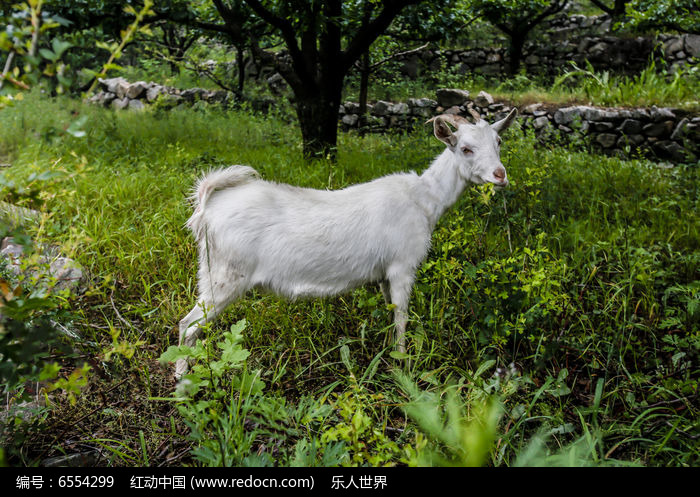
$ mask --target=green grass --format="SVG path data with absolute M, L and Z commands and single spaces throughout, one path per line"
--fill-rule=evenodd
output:
M 74 326 L 89 342 L 78 344 L 79 358 L 63 360 L 66 370 L 86 359 L 92 365 L 88 385 L 74 406 L 60 394 L 43 422 L 7 440 L 5 449 L 11 464 L 29 464 L 45 456 L 78 449 L 68 441 L 102 449 L 116 465 L 226 462 L 232 464 L 480 464 L 502 465 L 569 464 L 698 465 L 698 433 L 699 263 L 698 181 L 696 164 L 663 169 L 648 161 L 624 161 L 565 149 L 536 147 L 534 138 L 512 129 L 504 140 L 502 158 L 513 184 L 507 190 L 471 187 L 438 224 L 427 261 L 419 270 L 411 303 L 408 336 L 410 360 L 403 367 L 391 357 L 391 314 L 373 285 L 340 297 L 295 302 L 253 293 L 233 305 L 207 333 L 206 350 L 217 356 L 224 332 L 241 319 L 247 322 L 240 346 L 251 353 L 242 367 L 220 378 L 225 396 L 205 388 L 196 399 L 213 402 L 217 423 L 198 423 L 197 406 L 154 399 L 170 397 L 175 384 L 156 359 L 177 340 L 173 328 L 195 301 L 196 248 L 183 225 L 190 212 L 185 199 L 196 177 L 211 167 L 239 163 L 253 165 L 265 179 L 318 188 L 338 188 L 396 171 L 423 170 L 442 148 L 427 128 L 408 135 L 340 136 L 338 164 L 302 161 L 299 131 L 276 120 L 238 112 L 180 110 L 137 114 L 92 108 L 67 99 L 47 100 L 32 96 L 0 112 L 0 160 L 12 164 L 4 176 L 36 195 L 5 189 L 8 198 L 48 213 L 42 223 L 29 231 L 38 240 L 59 245 L 89 271 L 91 290 L 69 298 Z M 258 371 L 265 388 L 251 396 L 239 396 L 242 371 Z M 84 139 L 62 133 L 78 114 L 88 117 Z M 49 169 L 61 174 L 28 184 L 31 174 Z M 226 452 L 239 444 L 250 449 L 244 454 Z
M 454 68 L 444 68 L 436 73 L 423 76 L 414 80 L 394 77 L 400 66 L 396 63 L 387 70 L 370 79 L 369 100 L 403 101 L 417 96 L 435 98 L 435 91 L 440 88 L 460 88 L 468 90 L 474 95 L 483 90 L 493 95 L 497 100 L 508 101 L 520 106 L 538 102 L 565 105 L 581 104 L 616 107 L 633 107 L 668 106 L 694 111 L 700 110 L 700 73 L 695 65 L 672 73 L 652 62 L 641 73 L 634 75 L 619 75 L 606 71 L 597 71 L 588 65 L 582 68 L 575 65 L 563 67 L 560 75 L 554 79 L 523 73 L 510 77 L 489 78 L 473 73 L 461 74 Z M 357 81 L 351 76 L 344 100 L 356 101 L 359 93 Z

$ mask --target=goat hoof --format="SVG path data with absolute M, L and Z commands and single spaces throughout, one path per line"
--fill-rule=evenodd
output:
M 188 369 L 188 364 L 186 360 L 184 359 L 178 359 L 180 360 L 176 361 L 174 377 L 178 382 L 187 371 Z

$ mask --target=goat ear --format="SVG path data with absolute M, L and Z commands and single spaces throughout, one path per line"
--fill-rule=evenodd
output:
M 499 134 L 507 129 L 513 122 L 518 113 L 516 108 L 513 108 L 509 114 L 503 119 L 494 123 L 491 127 Z
M 437 139 L 443 142 L 447 145 L 451 147 L 456 146 L 457 142 L 457 138 L 442 118 L 436 117 L 433 122 L 434 124 L 434 133 Z

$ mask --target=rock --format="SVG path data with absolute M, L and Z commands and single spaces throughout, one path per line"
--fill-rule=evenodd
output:
M 698 150 L 698 143 L 700 143 L 700 125 L 690 123 L 692 124 L 687 124 L 684 128 L 684 138 L 689 138 L 692 142 L 696 150 Z
M 355 127 L 360 117 L 356 114 L 347 114 L 342 117 L 342 123 L 350 127 Z
M 500 109 L 504 109 L 505 105 L 501 103 L 495 103 L 488 106 L 488 110 L 492 112 L 496 112 L 502 110 Z
M 664 54 L 669 55 L 674 54 L 682 50 L 684 44 L 682 38 L 678 37 L 674 37 L 667 40 L 663 45 Z
M 599 25 L 597 31 L 601 33 L 607 33 L 611 30 L 612 24 L 612 19 L 608 18 Z
M 372 112 L 374 115 L 383 116 L 390 114 L 390 111 L 393 105 L 391 102 L 379 100 L 374 104 Z
M 181 98 L 188 102 L 188 103 L 192 103 L 197 100 L 201 100 L 204 93 L 206 93 L 206 90 L 199 88 L 192 88 L 184 90 L 180 94 Z
M 700 35 L 694 34 L 686 34 L 684 42 L 685 52 L 690 56 L 700 58 Z
M 485 63 L 486 58 L 485 54 L 481 51 L 469 51 L 462 53 L 461 58 L 462 63 L 470 66 L 474 66 Z
M 674 120 L 676 116 L 671 109 L 667 108 L 658 108 L 653 105 L 649 112 L 650 118 L 655 121 Z
M 411 110 L 411 114 L 418 116 L 425 117 L 430 117 L 433 113 L 433 109 L 437 108 L 437 101 L 426 98 L 414 99 L 416 98 L 412 98 L 408 100 L 408 105 Z
M 468 101 L 470 95 L 468 91 L 460 89 L 438 89 L 436 93 L 438 105 L 447 108 L 454 106 L 460 106 L 464 104 Z
M 606 53 L 608 51 L 609 47 L 607 43 L 601 41 L 601 42 L 596 43 L 587 49 L 588 53 L 592 55 L 602 55 Z
M 145 109 L 145 104 L 140 100 L 133 99 L 135 100 L 130 100 L 128 104 L 128 109 L 130 110 L 137 111 L 141 111 Z
M 121 80 L 116 83 L 114 92 L 118 99 L 125 99 L 128 91 L 131 85 L 127 80 Z
M 480 91 L 476 98 L 474 100 L 475 104 L 480 107 L 487 107 L 494 103 L 494 99 L 490 94 L 484 91 Z
M 671 140 L 678 141 L 682 140 L 687 130 L 687 126 L 689 122 L 688 118 L 683 118 L 676 126 L 673 132 L 670 136 Z
M 602 133 L 595 136 L 595 141 L 599 144 L 604 148 L 609 148 L 613 146 L 617 141 L 617 136 L 613 134 L 607 133 Z
M 536 55 L 533 54 L 528 56 L 525 59 L 525 63 L 528 65 L 536 65 L 540 63 L 540 58 Z
M 117 98 L 111 102 L 111 107 L 115 110 L 121 110 L 125 109 L 128 105 L 130 101 L 126 98 Z
M 87 452 L 69 454 L 45 459 L 40 464 L 40 466 L 47 467 L 87 467 L 96 466 L 102 455 L 96 450 Z
M 141 97 L 148 88 L 148 83 L 143 81 L 140 81 L 130 84 L 126 92 L 126 97 L 130 99 L 137 99 Z
M 405 115 L 409 113 L 410 111 L 409 107 L 406 103 L 400 102 L 395 104 L 394 104 L 391 109 L 391 113 L 394 114 L 401 115 Z
M 542 117 L 537 117 L 533 122 L 533 126 L 535 130 L 539 130 L 549 125 L 549 119 L 545 116 L 540 116 Z
M 522 109 L 522 113 L 525 114 L 534 114 L 534 112 L 538 111 L 543 104 L 539 102 L 537 103 L 530 104 Z
M 643 131 L 646 136 L 651 137 L 659 138 L 666 137 L 670 135 L 673 129 L 674 121 L 665 121 L 663 122 L 657 122 L 648 124 L 643 127 Z
M 660 156 L 674 160 L 679 162 L 684 161 L 688 159 L 688 154 L 686 150 L 680 145 L 673 141 L 664 140 L 666 141 L 660 141 L 654 144 L 654 149 Z
M 66 257 L 58 257 L 51 262 L 49 266 L 49 276 L 57 280 L 55 288 L 59 290 L 72 290 L 77 289 L 83 280 L 83 271 L 80 265 L 71 259 Z
M 605 132 L 610 130 L 615 127 L 614 126 L 611 122 L 593 122 L 595 123 L 591 123 L 591 125 L 592 129 L 596 132 Z
M 602 109 L 594 107 L 583 107 L 583 117 L 588 120 L 593 121 L 606 121 L 615 120 L 623 118 L 623 114 L 618 111 L 614 111 Z
M 487 64 L 482 66 L 475 68 L 475 71 L 485 75 L 496 75 L 501 73 L 501 64 Z
M 462 109 L 458 106 L 455 105 L 443 111 L 444 114 L 449 114 L 458 115 L 461 113 Z
M 101 91 L 89 98 L 88 102 L 99 105 L 103 106 L 107 106 L 116 96 L 115 94 L 101 90 Z
M 174 107 L 178 105 L 182 102 L 183 98 L 179 94 L 175 93 L 164 93 L 162 97 L 163 103 L 168 107 Z
M 347 114 L 356 114 L 359 112 L 360 108 L 359 104 L 355 102 L 345 102 L 343 105 L 344 109 Z
M 0 200 L 0 223 L 7 225 L 12 228 L 19 226 L 23 226 L 28 223 L 32 223 L 38 221 L 41 217 L 41 212 L 31 209 L 14 205 Z
M 229 92 L 225 90 L 216 90 L 209 92 L 208 101 L 215 104 L 225 104 L 229 97 Z
M 146 92 L 146 100 L 149 102 L 154 102 L 162 94 L 167 93 L 165 87 L 158 85 L 154 85 L 149 88 Z
M 638 134 L 631 135 L 627 135 L 621 136 L 618 140 L 617 145 L 620 149 L 629 144 L 635 146 L 642 144 L 645 140 L 645 136 Z
M 570 107 L 560 108 L 555 112 L 553 117 L 556 124 L 563 125 L 567 125 L 572 123 L 576 121 L 580 122 L 582 120 L 582 116 L 585 111 L 591 108 L 584 106 L 572 106 Z
M 583 38 L 579 43 L 577 46 L 577 50 L 576 48 L 577 53 L 582 54 L 586 52 L 589 45 L 589 39 L 587 38 Z
M 0 256 L 6 260 L 6 268 L 15 275 L 18 276 L 22 273 L 21 264 L 21 258 L 23 254 L 23 246 L 16 243 L 14 241 L 11 237 L 8 237 L 3 240 L 2 249 L 0 252 Z
M 128 85 L 128 81 L 122 77 L 115 78 L 103 79 L 98 79 L 98 81 L 103 87 L 107 92 L 115 94 L 117 93 L 117 86 L 121 84 L 122 85 Z
M 280 73 L 275 73 L 266 80 L 267 83 L 271 90 L 273 94 L 278 95 L 282 94 L 288 89 L 288 85 Z
M 146 99 L 150 102 L 155 102 L 159 96 L 168 93 L 164 86 L 156 85 L 150 87 L 146 92 Z
M 630 118 L 633 119 L 644 120 L 648 120 L 650 119 L 650 115 L 647 109 L 637 108 L 639 109 L 633 109 L 630 113 Z
M 407 117 L 404 115 L 392 115 L 394 116 L 390 116 L 389 126 L 393 128 L 404 128 L 407 122 Z
M 36 260 L 36 264 L 32 264 L 29 268 L 29 274 L 38 279 L 49 279 L 54 284 L 53 287 L 58 290 L 75 290 L 84 280 L 82 267 L 77 263 L 69 258 L 61 256 L 55 257 L 50 254 L 54 251 L 50 248 L 43 248 L 44 254 L 39 256 Z M 0 256 L 6 259 L 8 269 L 18 276 L 27 269 L 23 265 L 21 260 L 24 254 L 24 247 L 16 242 L 11 237 L 7 237 L 3 240 Z
M 642 130 L 642 124 L 640 121 L 631 119 L 625 119 L 619 127 L 619 131 L 625 135 L 632 135 L 639 134 Z

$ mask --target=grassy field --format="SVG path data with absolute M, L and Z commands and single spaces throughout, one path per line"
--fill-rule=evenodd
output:
M 36 419 L 5 423 L 4 451 L 9 465 L 35 464 L 49 456 L 98 448 L 104 455 L 100 465 L 613 465 L 688 466 L 700 463 L 698 393 L 700 333 L 698 183 L 697 164 L 666 168 L 647 161 L 626 161 L 566 149 L 541 147 L 516 127 L 505 136 L 502 157 L 512 183 L 507 190 L 471 187 L 438 224 L 429 256 L 420 269 L 410 307 L 407 360 L 391 357 L 391 314 L 374 285 L 337 298 L 292 302 L 254 293 L 233 305 L 208 331 L 196 350 L 174 350 L 177 323 L 195 301 L 195 245 L 183 226 L 190 212 L 186 199 L 196 177 L 209 168 L 231 164 L 251 164 L 265 179 L 318 188 L 339 188 L 396 171 L 423 170 L 442 147 L 427 128 L 405 135 L 340 136 L 338 163 L 302 161 L 299 130 L 273 118 L 213 110 L 131 113 L 92 108 L 68 99 L 51 100 L 31 96 L 0 112 L 0 163 L 12 164 L 3 174 L 4 199 L 46 212 L 40 223 L 26 229 L 34 241 L 57 245 L 83 265 L 91 283 L 77 295 L 41 294 L 56 303 L 43 313 L 82 336 L 65 355 L 53 353 L 43 361 L 62 366 L 59 377 L 67 380 Z M 200 358 L 189 383 L 176 389 L 169 367 L 158 360 L 167 349 L 166 360 L 184 354 Z M 80 117 L 87 117 L 80 139 L 64 131 Z M 21 292 L 26 296 L 34 283 L 25 279 Z

